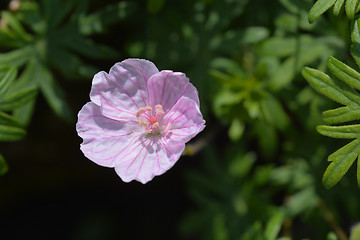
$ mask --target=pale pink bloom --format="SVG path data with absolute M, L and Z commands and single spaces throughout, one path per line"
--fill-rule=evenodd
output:
M 184 149 L 186 143 L 204 129 L 205 125 L 199 106 L 198 92 L 183 73 L 166 70 L 160 72 L 152 62 L 141 59 L 127 59 L 114 65 L 108 73 L 102 71 L 96 74 L 93 79 L 90 95 L 91 102 L 86 103 L 78 114 L 78 122 L 76 126 L 78 134 L 84 140 L 80 147 L 85 156 L 99 165 L 107 167 L 114 167 L 116 172 L 124 182 L 135 180 L 145 183 L 152 180 L 154 176 L 161 175 L 176 163 Z

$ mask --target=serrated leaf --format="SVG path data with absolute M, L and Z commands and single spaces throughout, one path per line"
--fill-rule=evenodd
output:
M 339 15 L 341 9 L 345 1 L 346 0 L 337 0 L 334 6 L 333 11 L 334 15 L 337 15 L 335 16 Z
M 318 0 L 313 6 L 310 11 L 308 17 L 310 23 L 314 22 L 315 20 L 332 6 L 334 5 L 337 0 Z
M 317 131 L 321 134 L 327 136 L 335 138 L 348 138 L 346 139 L 360 138 L 360 125 L 358 124 L 354 124 L 356 125 L 336 126 L 328 126 L 322 125 L 317 127 Z
M 358 1 L 359 0 L 346 0 L 345 6 L 345 10 L 347 15 L 350 19 L 353 19 L 355 15 L 357 9 Z
M 8 90 L 11 84 L 15 79 L 17 74 L 17 70 L 13 67 L 5 66 L 1 66 L 0 69 L 0 97 L 4 95 Z
M 355 120 L 360 119 L 360 108 L 349 108 L 347 105 L 346 107 L 342 107 L 330 110 L 323 112 L 323 119 L 326 124 L 337 124 L 351 121 Z
M 23 129 L 19 127 L 9 126 L 4 125 L 0 125 L 0 141 L 16 141 L 21 139 L 26 136 L 26 131 Z
M 329 57 L 328 64 L 329 68 L 336 77 L 341 80 L 345 82 L 349 85 L 354 87 L 358 89 L 360 89 L 360 74 L 356 71 L 340 61 L 333 57 Z
M 331 162 L 324 174 L 323 179 L 323 183 L 326 188 L 330 188 L 334 186 L 346 173 L 360 153 L 360 139 L 355 139 L 350 143 L 341 148 L 329 156 L 328 161 Z
M 4 175 L 8 170 L 8 166 L 3 156 L 0 154 L 0 176 Z
M 36 97 L 37 93 L 37 89 L 32 87 L 31 88 L 27 88 L 21 89 L 6 95 L 4 97 L 0 97 L 0 110 L 7 111 L 15 109 L 25 104 L 30 101 L 31 101 Z

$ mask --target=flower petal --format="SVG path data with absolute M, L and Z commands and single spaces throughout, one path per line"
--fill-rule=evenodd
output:
M 199 108 L 198 104 L 192 100 L 186 97 L 181 97 L 177 102 L 168 112 L 164 117 L 163 120 L 166 124 L 170 123 L 171 127 L 169 132 L 166 136 L 166 139 L 177 142 L 185 143 L 187 142 L 196 135 L 203 130 L 205 126 L 205 122 Z
M 122 121 L 111 119 L 103 115 L 100 110 L 100 107 L 89 101 L 80 111 L 78 115 L 78 121 L 76 128 L 79 136 L 84 139 L 80 147 L 86 157 L 98 164 L 102 166 L 110 167 L 114 167 L 118 155 L 125 148 L 133 143 L 137 138 L 133 136 L 133 132 L 137 130 L 137 125 Z
M 150 106 L 154 106 L 158 104 L 162 105 L 164 111 L 166 112 L 182 97 L 186 97 L 192 99 L 195 103 L 199 104 L 199 100 L 198 93 L 196 89 L 189 81 L 189 80 L 184 73 L 176 72 L 165 70 L 153 75 L 148 81 L 149 97 Z
M 150 138 L 143 137 L 138 143 L 119 156 L 120 160 L 116 162 L 115 170 L 124 182 L 129 182 L 133 180 L 136 180 L 144 184 L 151 180 L 156 176 L 164 173 L 174 165 L 180 157 L 185 147 L 185 144 L 175 145 L 169 145 L 158 137 Z
M 102 71 L 95 75 L 93 79 L 90 95 L 91 101 L 100 106 L 102 101 L 105 101 L 117 107 L 120 107 L 134 111 L 140 107 L 144 107 L 148 105 L 148 91 L 147 82 L 151 76 L 158 72 L 158 70 L 152 62 L 142 59 L 128 59 L 115 64 L 110 70 L 109 74 Z

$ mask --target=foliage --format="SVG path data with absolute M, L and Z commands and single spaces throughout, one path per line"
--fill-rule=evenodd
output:
M 55 79 L 55 69 L 67 78 L 74 79 L 81 77 L 90 78 L 99 70 L 90 64 L 84 62 L 82 58 L 96 59 L 117 58 L 114 50 L 90 40 L 87 36 L 104 32 L 108 26 L 125 18 L 131 9 L 130 4 L 122 3 L 111 5 L 90 14 L 86 14 L 88 2 L 84 0 L 78 1 L 67 0 L 63 1 L 58 0 L 52 1 L 43 0 L 39 2 L 31 1 L 22 2 L 19 7 L 12 12 L 6 10 L 1 13 L 2 21 L 0 32 L 0 47 L 9 51 L 0 55 L 0 64 L 8 64 L 25 69 L 20 77 L 22 82 L 37 88 L 44 96 L 55 113 L 69 122 L 73 122 L 73 114 L 66 100 L 66 95 L 62 87 Z M 28 104 L 17 110 L 22 113 L 16 114 L 18 120 L 26 124 L 31 120 L 34 102 L 30 100 Z
M 310 22 L 314 22 L 319 16 L 325 12 L 330 8 L 333 6 L 333 11 L 334 15 L 338 16 L 342 8 L 345 8 L 346 15 L 351 19 L 354 19 L 354 17 L 359 10 L 360 10 L 359 1 L 357 0 L 317 0 L 313 7 L 311 9 L 309 13 L 309 20 Z
M 90 0 L 21 0 L 19 6 L 14 5 L 1 13 L 0 32 L 0 140 L 7 142 L 23 139 L 28 131 L 30 139 L 37 132 L 37 121 L 51 129 L 53 125 L 35 114 L 44 99 L 58 117 L 71 123 L 74 119 L 73 110 L 88 101 L 88 90 L 82 96 L 81 89 L 89 89 L 93 74 L 101 69 L 106 71 L 116 62 L 133 57 L 149 59 L 160 69 L 169 69 L 186 73 L 199 92 L 201 107 L 207 125 L 203 133 L 187 144 L 186 153 L 167 175 L 169 182 L 161 178 L 146 185 L 146 193 L 163 194 L 153 199 L 161 204 L 168 201 L 168 191 L 184 173 L 184 181 L 178 181 L 187 196 L 177 202 L 171 202 L 171 206 L 186 206 L 186 211 L 180 219 L 170 218 L 169 223 L 178 224 L 179 233 L 174 233 L 174 238 L 219 240 L 228 239 L 263 240 L 316 239 L 341 240 L 357 235 L 360 216 L 359 193 L 360 179 L 360 160 L 351 168 L 359 154 L 360 81 L 360 30 L 359 5 L 357 0 L 306 0 L 280 0 L 276 1 L 256 0 L 174 0 L 121 1 L 111 0 L 100 1 Z M 116 192 L 121 192 L 120 207 L 133 196 L 143 200 L 144 188 L 131 184 L 124 186 L 120 181 L 113 183 Z M 74 175 L 68 166 L 82 158 L 76 147 L 77 152 L 61 160 L 67 168 L 59 168 L 59 176 L 68 178 L 71 186 L 81 188 L 85 185 L 73 186 L 73 180 L 79 178 L 77 168 Z M 146 237 L 159 239 L 159 234 L 151 221 L 145 224 L 139 221 L 134 229 L 127 221 L 120 224 L 133 233 L 145 229 Z M 92 170 L 85 169 L 81 164 L 82 177 L 95 178 L 86 184 L 103 186 L 107 183 Z M 11 174 L 24 174 L 11 166 L 11 153 L 5 146 L 1 150 L 12 169 Z M 0 175 L 4 174 L 8 168 L 3 156 L 0 154 Z M 130 206 L 132 217 L 138 221 L 144 213 L 131 210 L 134 206 Z M 41 175 L 44 169 L 36 165 L 29 170 Z M 167 215 L 159 208 L 153 215 L 156 219 Z M 40 137 L 41 143 L 52 144 L 54 139 Z M 65 133 L 61 141 L 76 142 L 68 136 Z M 30 166 L 32 160 L 25 151 L 23 155 Z M 85 226 L 85 236 L 91 236 L 89 228 Z M 58 190 L 50 181 L 52 192 Z M 31 139 L 19 142 L 25 146 Z M 50 178 L 44 172 L 41 180 Z M 7 192 L 11 193 L 13 185 L 9 185 Z M 335 101 L 322 97 L 317 91 Z M 49 161 L 57 169 L 58 163 Z M 1 179 L 11 179 L 8 174 Z M 155 229 L 152 236 L 148 229 Z M 144 201 L 152 201 L 147 196 Z M 329 164 L 324 160 L 328 156 Z
M 37 91 L 34 87 L 26 85 L 20 84 L 19 81 L 15 81 L 17 75 L 17 71 L 14 67 L 6 66 L 5 65 L 0 67 L 0 141 L 16 141 L 21 139 L 25 137 L 26 133 L 25 129 L 23 124 L 16 119 L 12 113 L 14 113 L 14 110 L 19 108 L 31 101 L 36 97 Z M 8 167 L 3 156 L 0 153 L 0 175 L 6 174 Z

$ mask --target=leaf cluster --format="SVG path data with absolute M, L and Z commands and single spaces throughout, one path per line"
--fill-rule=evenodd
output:
M 22 84 L 18 81 L 15 81 L 17 76 L 17 72 L 16 68 L 4 65 L 0 67 L 0 141 L 17 141 L 25 137 L 26 133 L 24 124 L 20 122 L 17 118 L 18 112 L 17 110 L 28 103 L 36 98 L 37 93 L 37 89 L 31 86 L 26 85 Z M 8 167 L 3 156 L 0 153 L 0 176 L 6 173 Z

